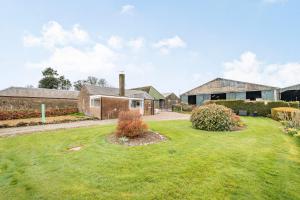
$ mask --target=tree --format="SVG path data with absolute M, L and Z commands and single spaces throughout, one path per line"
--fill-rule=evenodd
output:
M 80 91 L 82 87 L 86 82 L 85 80 L 79 80 L 73 83 L 74 89 Z
M 81 90 L 82 86 L 86 84 L 87 85 L 93 85 L 103 87 L 108 87 L 108 83 L 107 83 L 106 79 L 102 78 L 98 79 L 98 78 L 91 76 L 87 76 L 89 77 L 85 80 L 79 80 L 73 83 L 73 85 L 76 91 L 77 90 Z
M 58 89 L 65 90 L 69 90 L 72 86 L 71 82 L 63 76 L 59 76 L 59 75 L 56 70 L 53 69 L 49 67 L 42 71 L 43 78 L 39 81 L 39 88 Z
M 98 86 L 103 87 L 108 87 L 108 83 L 107 82 L 105 79 L 102 78 L 98 80 Z
M 65 90 L 69 90 L 72 86 L 72 85 L 70 81 L 71 80 L 66 79 L 64 76 L 60 76 L 58 79 L 59 81 L 59 85 L 58 89 Z

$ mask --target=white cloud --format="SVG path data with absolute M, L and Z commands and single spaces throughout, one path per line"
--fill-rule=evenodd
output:
M 30 47 L 37 46 L 48 50 L 49 55 L 37 61 L 28 61 L 25 65 L 30 68 L 42 69 L 46 67 L 52 67 L 72 80 L 76 80 L 80 78 L 84 78 L 89 75 L 93 75 L 106 78 L 109 82 L 112 78 L 115 83 L 115 76 L 120 70 L 128 71 L 133 79 L 134 80 L 140 79 L 147 74 L 147 71 L 151 71 L 151 64 L 145 64 L 143 59 L 138 56 L 132 55 L 127 49 L 138 50 L 144 46 L 144 37 L 138 37 L 127 41 L 120 37 L 121 36 L 114 35 L 107 39 L 107 43 L 96 42 L 88 37 L 88 32 L 80 28 L 75 24 L 71 30 L 66 30 L 58 22 L 50 22 L 42 27 L 41 34 L 40 36 L 35 36 L 27 34 L 24 38 L 24 46 Z
M 48 66 L 54 67 L 56 69 L 62 72 L 76 72 L 89 74 L 90 73 L 101 72 L 106 74 L 110 72 L 116 67 L 116 63 L 119 59 L 119 55 L 107 47 L 97 42 L 93 48 L 83 50 L 70 46 L 55 48 L 51 54 L 48 58 L 42 61 L 35 63 L 27 63 L 28 66 L 40 68 L 44 68 Z
M 129 40 L 128 45 L 130 47 L 135 50 L 137 50 L 141 49 L 144 45 L 145 41 L 143 37 L 139 37 L 131 40 Z
M 112 36 L 108 39 L 107 43 L 110 47 L 115 49 L 119 49 L 123 48 L 123 39 L 121 37 L 117 36 Z
M 297 83 L 299 79 L 300 69 L 300 63 L 296 63 L 274 64 L 266 64 L 263 62 L 258 60 L 255 54 L 251 52 L 246 52 L 241 55 L 239 59 L 224 63 L 224 77 L 227 78 L 244 81 L 260 83 L 272 85 L 277 86 L 286 86 L 291 85 Z
M 121 12 L 119 13 L 124 14 L 131 14 L 129 15 L 133 14 L 135 7 L 134 5 L 126 4 L 128 5 L 123 5 L 121 9 Z
M 178 36 L 173 36 L 175 37 L 164 39 L 163 39 L 157 42 L 153 45 L 154 47 L 159 49 L 161 54 L 168 54 L 170 50 L 171 49 L 178 48 L 182 48 L 186 47 L 186 43 Z
M 84 30 L 80 28 L 81 27 L 77 24 L 73 25 L 72 29 L 70 30 L 66 30 L 58 23 L 54 21 L 49 21 L 48 23 L 44 25 L 41 32 L 41 36 L 34 36 L 30 34 L 27 34 L 23 37 L 23 41 L 24 45 L 28 47 L 33 46 L 42 46 L 48 48 L 53 48 L 57 46 L 62 46 L 72 44 L 80 44 L 85 43 L 89 41 L 89 37 L 88 33 Z

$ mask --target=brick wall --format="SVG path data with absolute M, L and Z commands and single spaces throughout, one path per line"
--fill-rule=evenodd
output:
M 128 111 L 129 109 L 129 100 L 125 98 L 117 98 L 103 97 L 101 98 L 102 106 L 101 104 L 102 112 L 101 111 L 102 116 L 101 119 L 113 119 L 117 118 L 120 111 Z
M 74 99 L 58 99 L 38 98 L 34 98 L 14 97 L 0 97 L 0 111 L 6 111 L 27 110 L 40 110 L 41 104 L 45 104 L 46 105 L 46 109 L 57 109 L 72 108 L 76 108 L 78 107 L 77 103 L 78 101 Z

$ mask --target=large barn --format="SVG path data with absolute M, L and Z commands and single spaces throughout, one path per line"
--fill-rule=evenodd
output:
M 117 118 L 120 111 L 137 110 L 143 115 L 154 115 L 154 110 L 153 99 L 150 95 L 143 91 L 135 90 L 125 90 L 125 75 L 120 73 L 119 78 L 120 82 L 119 88 L 103 87 L 88 85 L 83 86 L 80 92 L 79 97 L 79 111 L 84 113 L 89 116 L 93 116 L 102 119 L 112 119 Z
M 221 78 L 217 78 L 213 80 L 191 90 L 186 92 L 181 95 L 181 101 L 188 104 L 193 105 L 201 105 L 207 100 L 249 100 L 253 101 L 258 100 L 264 100 L 275 101 L 280 99 L 280 88 L 264 85 L 244 82 L 226 79 Z

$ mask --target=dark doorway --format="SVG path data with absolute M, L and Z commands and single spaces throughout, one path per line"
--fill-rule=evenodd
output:
M 226 93 L 220 93 L 218 94 L 211 94 L 211 100 L 226 100 Z
M 191 105 L 196 105 L 196 95 L 192 95 L 188 96 L 188 104 Z
M 258 98 L 262 98 L 262 96 L 261 91 L 249 91 L 251 92 L 246 92 L 246 99 L 248 99 L 252 101 L 254 101 Z
M 300 90 L 287 90 L 289 91 L 282 92 L 281 95 L 281 100 L 288 101 L 300 101 Z

